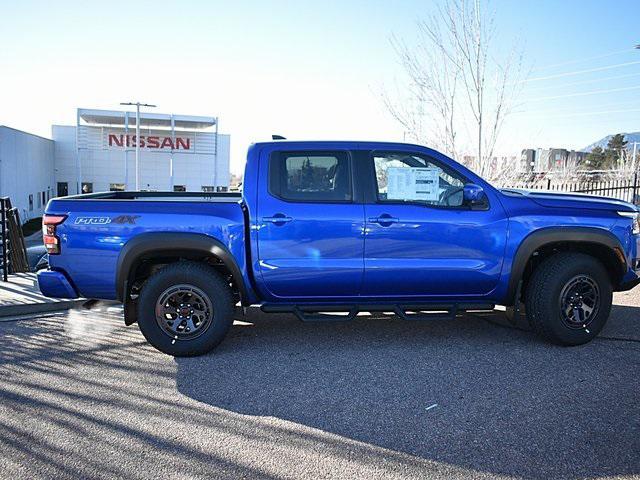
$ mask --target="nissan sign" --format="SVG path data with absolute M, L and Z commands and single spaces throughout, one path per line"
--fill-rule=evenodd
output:
M 139 144 L 140 148 L 157 149 L 182 150 L 191 150 L 191 138 L 187 137 L 177 136 L 174 138 L 170 136 L 150 135 L 141 135 L 139 138 Z M 138 142 L 136 135 L 120 134 L 108 133 L 108 146 L 112 148 L 117 147 L 136 147 Z

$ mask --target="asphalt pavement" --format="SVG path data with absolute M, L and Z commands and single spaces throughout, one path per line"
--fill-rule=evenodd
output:
M 382 315 L 360 317 L 347 324 L 303 324 L 290 315 L 266 315 L 254 310 L 235 324 L 227 340 L 208 356 L 177 360 L 149 348 L 136 326 L 124 327 L 119 307 L 102 305 L 94 312 L 73 311 L 0 323 L 0 478 L 367 478 L 640 478 L 640 289 L 616 296 L 612 317 L 601 336 L 586 346 L 567 348 L 548 345 L 526 330 L 509 328 L 499 313 L 484 317 L 469 314 L 456 320 L 409 322 Z

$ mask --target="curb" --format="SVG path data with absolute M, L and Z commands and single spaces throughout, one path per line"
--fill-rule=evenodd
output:
M 68 310 L 80 306 L 88 300 L 85 299 L 76 299 L 72 300 L 55 302 L 40 303 L 20 304 L 0 305 L 0 320 L 1 322 L 3 317 L 11 317 L 36 314 L 41 313 L 60 311 Z

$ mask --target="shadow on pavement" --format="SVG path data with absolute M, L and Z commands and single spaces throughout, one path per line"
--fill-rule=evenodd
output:
M 267 478 L 422 478 L 424 471 L 443 471 L 444 467 L 401 453 L 362 443 L 278 419 L 240 415 L 231 411 L 202 403 L 181 394 L 176 389 L 177 366 L 173 358 L 157 352 L 147 345 L 137 329 L 124 327 L 120 316 L 78 311 L 70 315 L 51 315 L 32 320 L 0 323 L 0 333 L 3 343 L 0 354 L 0 444 L 3 478 Z M 91 327 L 75 325 L 80 320 L 90 323 Z M 209 382 L 203 387 L 217 388 Z
M 640 344 L 632 342 L 611 342 L 601 338 L 584 347 L 564 348 L 547 345 L 528 332 L 491 325 L 478 318 L 467 317 L 441 323 L 408 323 L 398 319 L 361 318 L 349 324 L 302 324 L 288 316 L 272 317 L 252 310 L 247 325 L 235 326 L 230 336 L 213 355 L 191 359 L 177 359 L 177 390 L 194 399 L 227 410 L 254 416 L 272 416 L 423 459 L 488 473 L 538 478 L 576 478 L 640 473 L 640 417 L 637 407 L 640 391 Z M 640 316 L 640 307 L 616 306 L 609 331 L 616 334 L 633 331 Z
M 574 478 L 640 474 L 638 409 L 640 353 L 638 342 L 605 340 L 633 335 L 640 309 L 633 306 L 618 306 L 603 338 L 585 346 L 570 349 L 545 345 L 528 332 L 500 327 L 473 316 L 446 322 L 410 323 L 394 318 L 360 318 L 346 325 L 305 325 L 287 316 L 267 316 L 255 311 L 232 328 L 228 339 L 210 356 L 177 360 L 152 350 L 135 327 L 125 328 L 118 314 L 51 315 L 28 321 L 0 323 L 0 445 L 4 475 L 11 478 L 186 478 L 377 478 L 474 477 Z

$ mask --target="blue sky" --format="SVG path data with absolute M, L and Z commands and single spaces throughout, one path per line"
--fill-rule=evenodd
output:
M 161 112 L 220 116 L 222 132 L 232 134 L 232 171 L 241 171 L 247 145 L 276 133 L 292 138 L 348 138 L 402 140 L 403 129 L 390 118 L 380 99 L 380 93 L 391 85 L 403 83 L 403 74 L 389 41 L 394 34 L 411 42 L 416 32 L 416 21 L 432 13 L 435 1 L 274 2 L 218 2 L 214 1 L 154 2 L 48 2 L 0 0 L 0 123 L 49 137 L 52 123 L 74 124 L 76 107 L 117 109 L 119 101 L 139 100 L 157 104 Z M 514 114 L 509 119 L 498 147 L 501 152 L 514 153 L 525 147 L 582 147 L 612 132 L 640 130 L 640 51 L 631 48 L 640 42 L 640 4 L 637 0 L 603 1 L 524 1 L 492 0 L 487 7 L 495 10 L 500 54 L 516 42 L 522 43 L 525 62 L 531 70 Z

